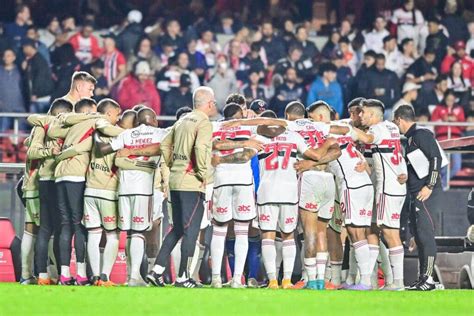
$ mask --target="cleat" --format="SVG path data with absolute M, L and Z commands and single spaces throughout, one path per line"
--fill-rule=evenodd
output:
M 293 288 L 293 284 L 291 283 L 291 279 L 283 279 L 282 282 L 282 289 L 291 289 Z
M 163 274 L 159 274 L 155 272 L 152 270 L 146 277 L 147 281 L 154 286 L 164 287 L 165 285 L 164 281 Z
M 306 287 L 306 283 L 305 280 L 302 279 L 300 280 L 293 285 L 293 289 L 304 289 Z
M 409 290 L 414 291 L 432 291 L 436 289 L 437 289 L 437 287 L 435 283 L 433 282 L 432 278 L 425 275 L 421 277 L 419 283 L 414 286 L 415 287 Z
M 68 278 L 61 275 L 59 281 L 58 285 L 71 286 L 76 284 L 74 279 L 71 277 Z
M 422 276 L 418 276 L 420 277 L 414 282 L 410 285 L 404 288 L 407 290 L 411 290 L 415 289 L 418 284 L 422 282 L 423 278 Z
M 32 276 L 33 277 L 30 277 L 26 279 L 21 278 L 19 283 L 22 285 L 28 285 L 37 284 L 37 282 L 36 278 Z
M 354 285 L 355 284 L 349 284 L 345 282 L 341 284 L 339 288 L 339 290 L 346 290 L 350 288 L 350 287 Z
M 247 287 L 250 288 L 258 288 L 259 286 L 258 281 L 254 278 L 249 278 L 248 282 L 247 283 Z
M 91 285 L 91 283 L 87 277 L 82 277 L 78 275 L 76 277 L 76 283 L 74 284 L 81 286 L 87 286 Z
M 234 278 L 231 282 L 231 288 L 238 289 L 246 288 L 246 286 L 240 282 L 242 281 L 240 280 L 234 280 Z
M 317 279 L 316 282 L 317 290 L 325 290 L 325 281 L 322 279 Z
M 90 281 L 90 284 L 94 286 L 99 286 L 100 282 L 101 282 L 101 280 L 99 276 L 93 276 Z
M 211 283 L 211 287 L 214 288 L 215 288 L 219 289 L 223 287 L 222 281 L 220 277 L 216 278 L 213 278 Z
M 337 285 L 331 282 L 325 282 L 325 289 L 328 290 L 339 290 L 341 287 L 341 285 Z
M 267 288 L 268 289 L 279 289 L 278 282 L 276 279 L 274 280 L 270 280 L 268 285 Z
M 98 284 L 97 285 L 97 286 L 106 287 L 115 287 L 116 285 L 115 283 L 109 280 L 110 281 L 105 281 L 99 280 Z
M 305 288 L 305 289 L 316 290 L 318 290 L 318 286 L 317 285 L 316 280 L 310 280 L 306 283 Z
M 140 278 L 141 279 L 130 279 L 128 282 L 128 287 L 147 287 L 149 286 L 148 283 L 147 283 Z
M 50 285 L 52 284 L 51 279 L 47 278 L 48 279 L 38 278 L 37 281 L 37 285 L 42 285 L 40 286 L 46 285 Z
M 361 284 L 354 284 L 348 288 L 348 290 L 359 291 L 368 291 L 373 289 L 372 287 L 367 285 Z
M 174 285 L 175 287 L 188 288 L 200 288 L 203 286 L 199 284 L 196 281 L 191 278 L 188 279 L 181 282 L 175 281 Z
M 403 291 L 406 289 L 403 287 L 399 287 L 393 283 L 389 284 L 387 284 L 380 289 L 380 290 L 385 291 Z

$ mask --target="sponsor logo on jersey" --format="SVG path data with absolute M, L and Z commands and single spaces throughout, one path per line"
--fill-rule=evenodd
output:
M 290 217 L 285 219 L 285 224 L 293 224 L 295 222 L 295 218 L 294 217 Z
M 131 132 L 131 136 L 132 138 L 136 138 L 140 136 L 140 132 L 137 130 L 135 130 Z
M 399 220 L 400 218 L 400 214 L 395 213 L 391 215 L 391 219 L 394 220 Z
M 132 217 L 132 222 L 135 223 L 144 223 L 145 219 L 144 221 L 144 217 L 137 216 L 133 216 L 135 217 Z
M 108 172 L 109 174 L 110 170 L 111 169 L 106 166 L 95 162 L 91 162 L 91 164 L 90 165 L 92 170 L 98 170 L 106 172 Z
M 188 158 L 187 156 L 183 154 L 173 153 L 173 160 L 186 160 L 187 162 Z
M 239 206 L 238 207 L 238 212 L 250 212 L 250 205 L 241 205 Z
M 216 212 L 220 214 L 224 214 L 228 212 L 228 208 L 226 207 L 217 207 L 216 210 Z
M 372 210 L 368 210 L 370 211 L 367 211 L 367 216 L 370 217 L 372 216 Z
M 366 209 L 362 209 L 359 211 L 359 215 L 362 216 L 363 216 L 367 215 L 368 211 Z
M 306 203 L 304 208 L 308 210 L 316 210 L 318 208 L 318 204 L 317 203 L 313 203 L 309 202 L 307 203 Z
M 116 217 L 114 216 L 107 216 L 103 217 L 103 222 L 106 223 L 111 223 L 116 221 Z
M 270 220 L 270 215 L 262 214 L 259 216 L 259 220 L 263 222 L 269 222 Z

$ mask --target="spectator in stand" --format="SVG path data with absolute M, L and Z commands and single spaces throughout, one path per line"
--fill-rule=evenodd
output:
M 401 62 L 402 61 L 399 50 L 398 52 L 396 37 L 389 35 L 383 39 L 383 53 L 385 57 L 386 62 L 385 64 L 385 68 L 394 72 L 398 74 L 404 75 L 401 72 L 402 67 Z
M 286 68 L 286 71 L 283 84 L 282 84 L 276 88 L 275 94 L 270 103 L 269 109 L 274 111 L 278 117 L 283 118 L 284 116 L 286 106 L 289 102 L 293 101 L 297 101 L 304 102 L 305 96 L 305 90 L 303 86 L 298 83 L 297 71 L 293 68 Z
M 59 21 L 57 17 L 53 16 L 49 21 L 47 26 L 45 29 L 41 29 L 37 32 L 39 32 L 39 40 L 45 44 L 48 48 L 49 49 L 53 49 L 55 45 L 56 39 L 56 38 L 61 32 Z
M 204 29 L 200 34 L 200 38 L 197 42 L 196 46 L 196 50 L 206 56 L 206 61 L 208 68 L 214 68 L 216 65 L 216 56 L 222 51 L 221 47 L 218 42 L 214 40 L 214 33 L 209 29 Z
M 94 26 L 90 23 L 85 23 L 82 27 L 81 31 L 76 33 L 69 39 L 69 43 L 71 44 L 74 49 L 77 59 L 85 65 L 89 64 L 97 59 L 101 58 L 102 51 L 97 38 L 92 34 L 94 30 Z
M 472 123 L 471 124 L 471 126 L 466 127 L 466 129 L 463 135 L 465 137 L 474 137 L 474 111 L 471 111 L 467 113 L 466 118 L 466 122 Z
M 364 57 L 361 65 L 354 78 L 353 83 L 351 88 L 352 92 L 351 99 L 364 95 L 367 91 L 367 73 L 371 70 L 375 63 L 375 59 L 377 55 L 372 49 L 364 53 Z
M 186 74 L 191 78 L 191 84 L 192 92 L 200 86 L 199 78 L 197 76 L 194 72 L 189 70 L 189 57 L 185 52 L 181 52 L 173 59 L 171 64 L 160 72 L 158 76 L 158 81 L 157 86 L 162 96 L 166 93 L 172 88 L 179 87 L 180 80 L 181 74 Z
M 117 35 L 117 46 L 120 51 L 124 54 L 127 59 L 134 55 L 134 53 L 144 33 L 143 28 L 141 24 L 143 16 L 141 12 L 137 10 L 131 10 L 127 16 L 126 25 L 124 29 Z
M 462 65 L 464 78 L 471 80 L 469 81 L 474 81 L 474 61 L 466 53 L 466 46 L 464 41 L 459 41 L 454 44 L 455 53 L 451 47 L 449 47 L 446 55 L 441 65 L 441 73 L 447 74 L 450 70 L 451 66 L 456 60 L 460 60 Z
M 32 25 L 30 10 L 27 5 L 21 5 L 16 8 L 15 14 L 15 18 L 14 22 L 5 24 L 4 27 L 4 34 L 12 40 L 14 44 L 14 48 L 16 53 L 21 52 L 22 41 L 26 36 L 28 25 Z
M 365 42 L 365 50 L 372 50 L 377 53 L 381 53 L 383 49 L 383 39 L 390 34 L 386 28 L 386 22 L 384 16 L 378 16 L 375 20 L 374 27 L 371 31 L 364 34 Z
M 465 41 L 468 39 L 468 35 L 466 23 L 458 11 L 457 1 L 446 1 L 444 10 L 445 14 L 441 22 L 446 28 L 448 32 L 449 36 L 449 42 L 450 46 L 454 45 L 457 41 Z
M 414 105 L 413 103 L 417 100 L 418 94 L 418 90 L 422 87 L 412 82 L 406 82 L 403 86 L 402 93 L 403 97 L 394 104 L 392 113 L 393 113 L 397 110 L 399 106 L 404 105 L 410 105 L 414 110 L 415 111 Z M 389 118 L 392 119 L 393 117 Z
M 320 75 L 316 79 L 310 86 L 307 98 L 307 106 L 318 100 L 321 100 L 326 102 L 335 108 L 335 109 L 341 116 L 343 112 L 343 98 L 342 89 L 340 85 L 336 80 L 337 72 L 337 67 L 330 63 L 325 63 L 320 66 Z
M 20 71 L 15 63 L 16 57 L 14 50 L 10 48 L 5 50 L 3 53 L 3 64 L 0 68 L 0 112 L 25 112 L 25 107 L 22 88 L 22 79 Z M 2 117 L 0 120 L 0 132 L 13 128 L 13 118 Z
M 431 117 L 432 121 L 453 122 L 464 122 L 465 118 L 464 109 L 460 106 L 456 105 L 456 96 L 454 92 L 450 90 L 448 90 L 445 95 L 443 103 L 437 106 L 433 112 Z M 436 137 L 438 141 L 449 139 L 447 138 L 454 139 L 459 138 L 462 136 L 464 128 L 456 126 L 436 126 L 435 129 Z M 454 177 L 461 168 L 462 162 L 461 154 L 451 154 L 450 175 L 450 179 Z M 446 187 L 448 179 L 447 174 L 447 166 L 441 172 L 443 183 L 443 187 Z
M 159 49 L 155 49 L 155 53 L 157 51 L 159 52 L 157 54 L 160 60 L 161 67 L 162 69 L 169 65 L 170 61 L 174 58 L 175 58 L 176 53 L 174 49 L 173 48 L 173 42 L 169 39 L 162 39 L 161 42 L 161 46 Z
M 33 25 L 30 25 L 27 30 L 26 37 L 34 41 L 35 41 L 37 48 L 38 51 L 41 55 L 47 61 L 48 65 L 51 65 L 51 62 L 50 53 L 46 45 L 40 41 L 39 40 L 39 35 L 37 27 Z
M 66 43 L 73 35 L 77 33 L 76 21 L 73 15 L 67 15 L 62 18 L 61 23 L 62 32 L 57 38 L 57 42 L 56 44 L 58 47 Z
M 435 52 L 431 47 L 427 47 L 424 52 L 423 56 L 417 59 L 407 70 L 406 79 L 422 85 L 422 91 L 428 91 L 432 89 L 434 85 L 434 80 L 436 79 L 438 72 L 436 68 L 433 63 L 436 57 Z
M 215 29 L 216 33 L 228 35 L 233 35 L 237 32 L 239 31 L 240 27 L 239 23 L 235 23 L 234 19 L 230 11 L 225 11 L 220 15 L 219 22 Z
M 466 107 L 469 101 L 470 94 L 471 90 L 471 83 L 469 79 L 463 77 L 463 70 L 461 61 L 457 60 L 451 66 L 450 72 L 448 76 L 448 89 L 454 92 L 458 100 L 458 104 Z
M 90 74 L 98 81 L 95 85 L 94 93 L 93 99 L 97 101 L 98 102 L 103 99 L 106 98 L 110 97 L 110 91 L 108 87 L 106 78 L 104 76 L 104 64 L 102 60 L 99 59 L 94 62 L 90 64 Z
M 241 89 L 241 94 L 244 95 L 247 100 L 261 99 L 267 102 L 268 98 L 266 89 L 264 85 L 260 84 L 260 80 L 261 78 L 258 69 L 250 69 L 248 77 L 248 83 L 244 85 Z
M 384 54 L 377 54 L 375 65 L 375 67 L 370 70 L 367 75 L 367 91 L 361 96 L 368 98 L 377 99 L 384 103 L 385 107 L 385 117 L 390 118 L 391 116 L 392 108 L 395 102 L 400 99 L 400 81 L 396 73 L 385 68 L 386 61 Z
M 306 82 L 311 80 L 312 68 L 307 69 L 304 64 L 302 60 L 302 48 L 297 44 L 293 44 L 288 51 L 288 56 L 279 60 L 275 66 L 274 74 L 279 74 L 283 76 L 288 68 L 293 68 L 297 71 L 298 83 Z
M 402 7 L 395 10 L 391 18 L 391 23 L 395 29 L 393 33 L 397 33 L 398 43 L 400 43 L 404 38 L 409 38 L 413 39 L 416 47 L 418 47 L 418 43 L 420 42 L 420 31 L 424 23 L 424 19 L 423 15 L 420 10 L 416 9 L 415 6 L 414 0 L 404 0 Z
M 321 56 L 324 58 L 329 60 L 333 54 L 336 49 L 338 48 L 338 44 L 341 38 L 340 34 L 337 30 L 333 30 L 330 35 L 330 36 L 328 40 L 323 47 L 321 52 Z
M 469 38 L 467 42 L 466 49 L 466 53 L 472 58 L 474 58 L 474 21 L 473 21 L 468 24 Z
M 202 84 L 204 81 L 206 72 L 208 68 L 204 54 L 198 52 L 196 48 L 197 42 L 195 39 L 190 39 L 187 45 L 187 51 L 186 51 L 188 55 L 190 64 L 189 69 L 194 72 L 195 72 L 199 79 Z
M 295 27 L 292 19 L 288 18 L 286 18 L 283 23 L 282 38 L 285 44 L 285 47 L 289 47 L 295 40 Z
M 341 50 L 336 50 L 333 55 L 331 61 L 337 68 L 336 78 L 341 87 L 343 95 L 344 104 L 350 101 L 349 85 L 353 76 L 351 69 L 347 65 L 344 54 Z
M 339 30 L 341 37 L 346 37 L 350 40 L 348 41 L 353 41 L 356 36 L 356 30 L 353 29 L 352 26 L 351 22 L 347 19 L 343 19 L 341 22 Z
M 181 26 L 177 19 L 171 19 L 166 22 L 165 29 L 165 34 L 162 36 L 161 41 L 167 41 L 172 44 L 173 50 L 173 51 L 177 52 L 178 51 L 184 50 L 186 46 L 184 38 L 181 35 Z
M 251 44 L 251 50 L 241 61 L 241 65 L 243 69 L 239 71 L 242 72 L 246 72 L 247 76 L 249 75 L 249 71 L 251 70 L 256 71 L 259 73 L 260 79 L 263 79 L 265 75 L 265 67 L 263 62 L 261 59 L 260 54 L 261 48 L 260 43 L 256 42 L 255 42 Z
M 3 55 L 3 52 L 8 49 L 11 49 L 13 46 L 14 48 L 13 42 L 11 39 L 4 34 L 4 27 L 2 23 L 0 21 L 0 55 L 4 56 Z
M 264 49 L 266 54 L 268 65 L 268 69 L 271 73 L 274 69 L 274 67 L 278 60 L 282 58 L 286 55 L 286 50 L 284 41 L 276 34 L 274 30 L 273 25 L 269 20 L 265 20 L 261 25 L 262 39 L 260 43 Z
M 71 78 L 75 71 L 79 71 L 81 67 L 80 61 L 76 58 L 73 47 L 68 43 L 63 45 L 56 49 L 55 54 L 57 59 L 57 63 L 52 67 L 53 77 L 55 85 L 54 90 L 51 96 L 51 101 L 61 97 L 65 95 L 69 92 L 71 84 L 70 83 Z
M 240 56 L 241 58 L 246 56 L 250 51 L 250 47 L 249 43 L 251 42 L 249 36 L 249 29 L 246 27 L 242 27 L 237 33 L 232 40 L 229 41 L 224 45 L 223 50 L 224 54 L 229 54 L 230 44 L 234 41 L 238 42 L 240 45 Z
M 308 40 L 308 32 L 305 26 L 301 25 L 296 28 L 295 42 L 299 43 L 302 48 L 302 60 L 306 67 L 307 68 L 312 68 L 315 61 L 319 56 L 320 52 L 316 46 L 312 41 Z
M 418 57 L 414 44 L 414 40 L 407 38 L 405 38 L 401 43 L 400 45 L 401 49 L 401 53 L 399 57 L 401 60 L 400 62 L 401 68 L 395 71 L 400 78 L 405 74 L 408 69 L 415 61 Z
M 172 88 L 166 96 L 164 103 L 162 114 L 171 116 L 175 115 L 178 109 L 184 106 L 192 107 L 192 100 L 191 81 L 190 77 L 186 74 L 182 74 L 180 78 L 180 82 L 179 87 Z
M 239 70 L 243 69 L 243 66 L 241 66 L 241 46 L 239 42 L 234 39 L 230 41 L 230 48 L 228 52 L 228 58 L 230 66 L 231 69 L 235 72 L 237 80 L 239 81 L 239 86 L 241 86 L 243 82 L 245 82 L 247 78 L 246 77 L 244 72 L 244 74 Z
M 206 85 L 213 89 L 219 112 L 221 112 L 225 105 L 225 101 L 228 95 L 238 90 L 236 77 L 234 72 L 229 66 L 226 55 L 219 55 L 216 60 L 216 64 L 215 68 L 211 70 L 209 75 L 210 79 Z
M 439 69 L 441 63 L 445 57 L 448 45 L 448 39 L 440 26 L 440 21 L 437 17 L 433 17 L 428 20 L 428 28 L 429 34 L 426 40 L 426 47 L 430 47 L 435 51 L 436 55 L 435 62 L 434 60 L 434 65 Z
M 339 50 L 342 52 L 343 56 L 344 65 L 350 68 L 352 76 L 353 75 L 355 75 L 357 71 L 358 61 L 359 63 L 357 56 L 352 49 L 350 41 L 348 37 L 341 37 L 341 38 L 338 45 L 339 46 Z
M 152 79 L 153 73 L 149 65 L 146 61 L 140 61 L 135 64 L 133 73 L 129 74 L 120 84 L 118 88 L 118 95 L 117 100 L 123 110 L 129 109 L 133 108 L 136 104 L 143 104 L 154 110 L 158 116 L 161 112 L 161 99 L 155 87 L 154 82 Z
M 102 55 L 102 59 L 104 63 L 104 75 L 107 80 L 108 86 L 113 96 L 112 88 L 118 83 L 127 75 L 126 60 L 124 56 L 116 47 L 116 37 L 110 33 L 103 36 L 104 38 L 104 51 Z
M 143 37 L 138 43 L 135 53 L 128 58 L 127 64 L 128 71 L 133 71 L 134 64 L 140 61 L 147 61 L 150 66 L 153 73 L 155 76 L 161 69 L 161 61 L 152 49 L 152 43 L 150 37 Z
M 448 83 L 446 75 L 439 75 L 435 81 L 435 88 L 421 93 L 419 98 L 416 103 L 417 103 L 419 108 L 429 108 L 434 111 L 435 106 L 442 103 L 444 99 L 445 94 L 448 89 Z
M 29 88 L 28 94 L 30 103 L 30 112 L 45 113 L 49 110 L 51 92 L 53 93 L 54 85 L 51 71 L 47 62 L 38 52 L 37 50 L 35 41 L 28 39 L 24 39 L 22 45 L 25 59 L 22 63 L 22 68 L 25 74 L 26 83 Z

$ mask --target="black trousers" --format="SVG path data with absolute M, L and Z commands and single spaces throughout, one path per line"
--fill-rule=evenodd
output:
M 409 220 L 410 222 L 410 229 L 417 245 L 419 261 L 419 267 L 420 275 L 426 275 L 431 276 L 433 272 L 436 257 L 437 249 L 435 238 L 435 224 L 432 215 L 439 204 L 439 198 L 441 195 L 441 190 L 435 187 L 429 199 L 423 202 L 419 201 L 416 197 L 418 193 L 412 193 L 411 196 Z
M 87 236 L 85 227 L 82 224 L 84 201 L 85 182 L 75 182 L 64 181 L 57 183 L 57 190 L 58 206 L 60 214 L 61 225 L 60 242 L 60 259 L 61 265 L 70 266 L 71 252 L 72 248 L 71 243 L 74 234 L 74 244 L 77 262 L 81 263 L 85 262 L 86 248 L 86 240 Z
M 54 180 L 49 181 L 39 181 L 40 216 L 40 225 L 35 247 L 35 258 L 36 268 L 38 273 L 47 273 L 48 257 L 48 244 L 51 236 L 55 235 L 54 244 L 54 252 L 57 259 L 59 259 L 58 255 L 60 226 L 60 217 L 57 200 L 57 192 Z
M 202 192 L 194 191 L 171 191 L 170 195 L 172 207 L 172 212 L 173 226 L 171 230 L 166 236 L 159 252 L 155 263 L 163 267 L 167 265 L 171 253 L 178 241 L 182 238 L 181 249 L 181 258 L 178 276 L 183 276 L 190 277 L 188 269 L 194 253 L 196 241 L 200 230 L 200 226 L 204 211 L 204 203 L 205 197 Z

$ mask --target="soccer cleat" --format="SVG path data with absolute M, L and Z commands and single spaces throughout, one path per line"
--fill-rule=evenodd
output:
M 68 278 L 61 275 L 59 281 L 58 285 L 71 286 L 76 284 L 74 279 L 71 277 Z
M 106 287 L 114 287 L 117 285 L 113 282 L 109 280 L 107 281 L 98 280 L 100 281 L 98 282 L 97 286 Z
M 306 288 L 306 284 L 305 280 L 302 279 L 300 280 L 293 285 L 293 289 L 302 289 Z
M 26 279 L 21 278 L 19 283 L 22 285 L 28 285 L 37 284 L 37 282 L 36 278 L 32 276 L 33 277 L 30 277 Z
M 268 289 L 279 289 L 278 282 L 276 279 L 274 280 L 270 280 L 268 285 L 267 288 Z
M 368 291 L 374 289 L 370 286 L 366 285 L 359 283 L 360 284 L 355 284 L 349 287 L 348 290 L 359 291 Z
M 43 279 L 44 278 L 38 278 L 37 281 L 37 285 L 50 285 L 52 284 L 51 279 L 47 278 Z
M 223 287 L 222 281 L 220 277 L 216 278 L 213 278 L 211 283 L 211 287 L 214 288 L 215 288 L 219 289 Z
M 404 288 L 407 290 L 411 290 L 415 289 L 417 285 L 423 281 L 423 277 L 422 276 L 418 276 L 420 277 L 414 282 L 410 285 Z
M 316 280 L 310 280 L 306 283 L 305 288 L 305 289 L 316 290 L 318 290 L 318 288 Z
M 147 287 L 148 285 L 147 283 L 140 278 L 141 279 L 130 279 L 128 282 L 128 287 Z
M 337 290 L 341 288 L 341 285 L 337 285 L 333 283 L 328 281 L 329 282 L 325 282 L 325 289 L 328 290 Z
M 240 282 L 242 281 L 240 280 L 236 280 L 232 279 L 231 284 L 231 288 L 238 289 L 246 288 L 246 286 Z
M 293 286 L 292 282 L 291 284 L 291 279 L 283 279 L 282 282 L 282 289 L 291 289 Z
M 175 287 L 188 288 L 199 288 L 203 286 L 201 285 L 199 285 L 196 281 L 191 278 L 188 279 L 181 282 L 175 281 L 174 285 Z
M 151 284 L 155 286 L 164 287 L 165 285 L 163 274 L 159 274 L 155 272 L 152 270 L 146 277 L 147 281 Z
M 99 284 L 101 281 L 100 277 L 98 276 L 93 276 L 90 281 L 90 284 L 94 286 L 99 286 Z
M 259 286 L 258 281 L 254 278 L 249 278 L 247 284 L 247 288 L 258 288 Z
M 426 276 L 422 276 L 419 282 L 415 286 L 415 287 L 409 290 L 416 291 L 431 291 L 436 289 L 437 288 L 436 285 L 430 277 Z
M 82 277 L 78 275 L 76 277 L 76 285 L 83 286 L 87 286 L 91 285 L 91 283 L 87 277 Z
M 316 283 L 317 290 L 325 290 L 325 281 L 322 279 L 318 279 L 317 278 Z
M 405 289 L 404 287 L 400 287 L 396 285 L 393 283 L 389 284 L 387 284 L 380 289 L 380 290 L 385 291 L 404 291 Z

